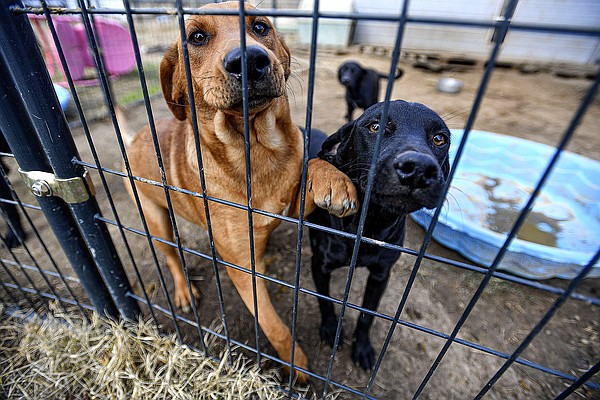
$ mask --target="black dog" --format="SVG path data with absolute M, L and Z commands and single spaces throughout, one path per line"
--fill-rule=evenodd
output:
M 17 208 L 14 204 L 6 203 L 0 200 L 0 215 L 3 215 L 7 222 L 8 227 L 3 237 L 6 244 L 9 248 L 17 247 L 20 243 L 19 237 L 23 241 L 26 236 L 21 223 Z M 10 189 L 8 185 L 2 177 L 0 177 L 0 198 L 8 200 L 12 200 L 12 197 Z M 10 149 L 3 134 L 0 131 L 0 152 L 11 153 Z M 0 165 L 8 175 L 9 170 L 0 157 Z
M 450 142 L 450 131 L 438 114 L 421 104 L 398 101 L 390 102 L 388 121 L 383 134 L 380 154 L 376 164 L 376 173 L 363 234 L 366 237 L 402 246 L 404 240 L 406 215 L 423 207 L 432 208 L 436 206 L 449 171 L 448 153 Z M 367 179 L 382 110 L 382 102 L 367 109 L 365 113 L 355 121 L 347 124 L 324 141 L 319 156 L 328 161 L 347 174 L 356 186 L 360 200 L 364 201 Z M 334 269 L 349 265 L 355 241 L 314 229 L 310 229 L 310 240 L 312 251 L 312 271 L 317 291 L 328 297 L 331 273 Z M 401 252 L 366 243 L 361 243 L 356 266 L 366 267 L 370 270 L 362 306 L 370 310 L 376 310 L 389 278 L 391 268 L 399 258 Z M 363 313 L 359 317 L 354 335 L 352 354 L 353 360 L 366 370 L 373 367 L 375 354 L 369 339 L 369 331 L 374 316 Z M 309 222 L 356 234 L 359 222 L 360 213 L 339 219 L 317 208 L 308 218 Z M 338 321 L 331 301 L 318 298 L 322 317 L 320 333 L 323 340 L 333 346 Z
M 338 79 L 341 84 L 346 87 L 346 99 L 348 112 L 346 118 L 349 123 L 352 119 L 352 115 L 355 108 L 360 108 L 365 110 L 378 102 L 379 90 L 380 87 L 379 80 L 388 78 L 388 76 L 371 69 L 363 68 L 357 62 L 349 61 L 341 65 L 338 70 Z M 400 78 L 403 74 L 403 70 L 398 68 L 394 79 Z

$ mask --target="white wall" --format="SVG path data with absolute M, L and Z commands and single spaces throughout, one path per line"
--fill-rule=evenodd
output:
M 562 61 L 580 63 L 596 63 L 600 57 L 600 38 L 597 37 L 528 32 L 515 30 L 508 33 L 499 59 L 509 61 Z M 492 47 L 491 39 L 494 29 L 474 28 L 419 24 L 410 23 L 404 32 L 403 49 L 409 50 L 452 53 L 482 58 L 487 57 Z M 600 0 L 521 0 L 518 4 L 513 20 L 515 22 L 549 25 L 586 27 L 595 28 L 600 27 Z M 445 18 L 493 22 L 501 15 L 504 0 L 419 0 L 410 2 L 408 13 L 410 17 Z M 392 23 L 369 21 L 358 21 L 353 43 L 375 45 L 393 46 L 398 24 Z M 361 13 L 372 14 L 400 15 L 404 0 L 356 0 L 356 10 Z

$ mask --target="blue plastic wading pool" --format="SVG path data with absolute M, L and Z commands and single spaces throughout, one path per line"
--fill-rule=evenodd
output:
M 549 146 L 518 138 L 482 131 L 471 131 L 448 195 L 433 234 L 435 240 L 483 266 L 490 266 L 556 150 Z M 600 246 L 600 163 L 570 152 L 563 152 L 525 222 L 510 245 L 498 268 L 526 278 L 541 279 L 556 277 L 568 279 L 578 274 L 582 267 L 588 264 Z M 420 210 L 411 215 L 416 222 L 425 228 L 429 226 L 434 210 Z M 463 130 L 452 130 L 451 163 L 463 134 Z M 600 263 L 597 263 L 587 277 L 600 277 Z

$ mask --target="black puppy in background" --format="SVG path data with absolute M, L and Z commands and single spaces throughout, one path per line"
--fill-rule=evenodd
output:
M 365 110 L 374 104 L 378 102 L 380 85 L 379 80 L 388 78 L 388 76 L 371 69 L 361 67 L 357 62 L 349 61 L 342 64 L 338 70 L 338 79 L 341 84 L 346 87 L 346 91 L 347 113 L 346 118 L 349 123 L 352 119 L 352 115 L 355 108 L 360 108 Z M 398 67 L 394 80 L 400 78 L 403 74 L 403 70 Z
M 367 109 L 365 113 L 355 121 L 347 124 L 323 142 L 321 151 L 318 156 L 328 161 L 347 174 L 356 186 L 360 201 L 364 201 L 367 179 L 377 133 L 381 129 L 383 133 L 380 154 L 376 164 L 376 172 L 363 233 L 365 237 L 403 246 L 406 215 L 424 207 L 431 209 L 437 205 L 449 171 L 448 151 L 450 144 L 450 131 L 440 116 L 422 104 L 397 100 L 389 104 L 388 121 L 385 127 L 379 127 L 383 103 L 379 103 Z M 317 290 L 322 295 L 329 296 L 331 271 L 350 264 L 355 241 L 311 228 L 309 233 L 312 252 L 312 271 Z M 376 310 L 389 278 L 391 269 L 400 256 L 401 252 L 362 242 L 358 255 L 357 266 L 366 267 L 370 272 L 365 290 L 362 306 L 370 310 Z M 352 353 L 353 360 L 366 370 L 374 366 L 375 353 L 369 339 L 369 330 L 373 321 L 373 316 L 361 312 L 355 329 Z M 309 222 L 356 234 L 361 212 L 345 218 L 337 218 L 318 208 L 308 218 Z M 333 346 L 338 322 L 332 302 L 318 298 L 322 319 L 320 333 L 322 339 Z

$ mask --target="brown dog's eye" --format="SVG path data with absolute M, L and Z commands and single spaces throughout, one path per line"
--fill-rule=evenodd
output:
M 380 129 L 380 124 L 377 122 L 376 122 L 369 125 L 368 128 L 370 131 L 371 132 L 375 133 L 379 131 Z
M 256 34 L 260 36 L 266 36 L 269 32 L 270 28 L 266 23 L 261 21 L 256 21 L 252 26 L 252 31 Z
M 447 139 L 446 135 L 439 133 L 434 136 L 432 140 L 434 145 L 439 147 L 444 145 L 446 144 L 448 139 Z
M 207 44 L 209 39 L 209 35 L 206 33 L 202 31 L 196 31 L 192 33 L 191 33 L 188 39 L 188 42 L 194 45 L 205 45 Z

